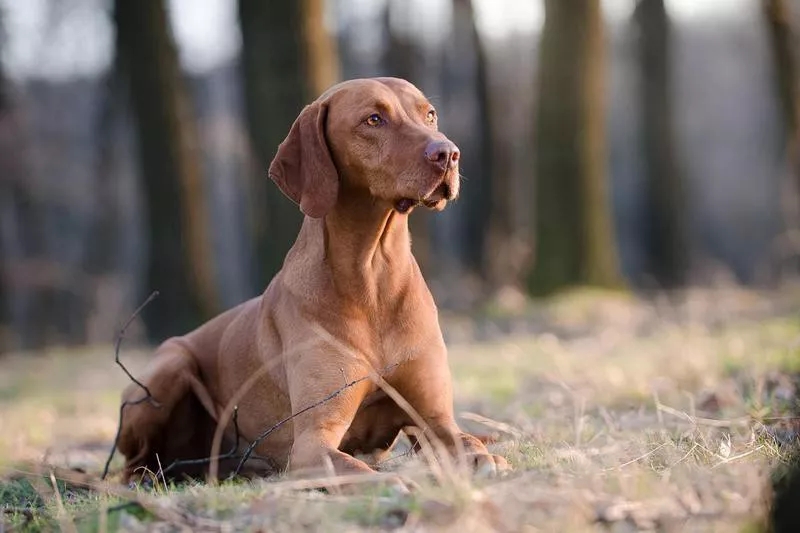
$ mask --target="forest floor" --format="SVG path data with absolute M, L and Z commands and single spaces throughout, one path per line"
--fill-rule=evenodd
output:
M 114 362 L 110 347 L 3 356 L 0 365 L 0 530 L 143 531 L 147 530 L 358 531 L 394 529 L 400 531 L 761 531 L 768 513 L 771 481 L 788 459 L 789 442 L 797 436 L 792 418 L 798 402 L 796 373 L 800 368 L 800 287 L 767 293 L 729 288 L 689 291 L 672 299 L 646 299 L 624 294 L 580 291 L 535 304 L 518 315 L 487 313 L 479 319 L 442 316 L 449 343 L 459 421 L 470 431 L 493 436 L 492 450 L 507 457 L 515 471 L 499 479 L 476 479 L 447 468 L 432 473 L 420 457 L 400 455 L 382 465 L 414 479 L 420 486 L 410 497 L 368 488 L 354 495 L 302 490 L 290 480 L 231 481 L 215 486 L 198 483 L 133 490 L 98 480 L 117 426 L 119 392 L 128 380 Z M 141 369 L 148 354 L 123 347 L 122 358 L 132 370 Z

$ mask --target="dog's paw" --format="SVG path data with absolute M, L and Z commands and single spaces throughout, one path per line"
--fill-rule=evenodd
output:
M 501 476 L 509 472 L 511 467 L 507 460 L 502 456 L 485 453 L 470 454 L 467 458 L 471 461 L 471 465 L 476 476 L 484 478 L 489 478 Z

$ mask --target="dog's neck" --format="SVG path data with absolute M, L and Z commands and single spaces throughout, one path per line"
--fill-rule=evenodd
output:
M 411 252 L 408 216 L 399 213 L 385 202 L 377 201 L 371 197 L 354 194 L 342 195 L 334 208 L 324 219 L 326 257 L 335 268 L 341 267 L 343 271 L 354 270 L 368 273 L 376 268 L 380 268 L 387 262 L 396 265 L 410 261 Z
M 408 229 L 408 216 L 398 213 L 388 203 L 377 201 L 366 193 L 347 192 L 343 195 L 341 190 L 336 205 L 322 218 L 305 218 L 301 231 L 287 261 L 299 261 L 309 264 L 306 258 L 310 258 L 310 263 L 321 267 L 319 283 L 333 283 L 336 292 L 362 304 L 372 305 L 403 292 L 419 271 L 411 253 L 411 240 Z M 293 279 L 303 271 L 315 276 L 315 269 L 296 268 L 285 271 L 284 276 L 290 282 L 305 287 L 316 282 L 310 280 Z

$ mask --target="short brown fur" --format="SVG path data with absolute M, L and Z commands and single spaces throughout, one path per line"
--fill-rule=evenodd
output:
M 479 439 L 461 432 L 454 419 L 451 378 L 435 303 L 411 252 L 407 215 L 417 203 L 439 210 L 459 193 L 458 150 L 438 129 L 432 106 L 416 87 L 397 78 L 351 80 L 333 87 L 301 112 L 270 166 L 270 177 L 306 214 L 300 233 L 283 266 L 262 295 L 220 315 L 189 334 L 163 342 L 141 378 L 161 407 L 146 402 L 125 408 L 118 447 L 126 458 L 124 477 L 129 481 L 143 466 L 155 471 L 176 459 L 208 457 L 213 433 L 222 413 L 246 381 L 266 364 L 266 369 L 238 402 L 238 423 L 243 445 L 283 418 L 321 400 L 350 381 L 378 371 L 408 401 L 434 433 L 454 454 L 462 446 L 477 467 L 494 471 L 508 468 L 503 458 L 489 454 Z M 415 422 L 371 380 L 366 380 L 290 421 L 264 440 L 254 451 L 261 459 L 248 462 L 249 470 L 262 475 L 285 469 L 298 473 L 324 473 L 331 463 L 338 475 L 374 471 L 352 454 L 386 452 L 402 430 L 412 431 Z M 173 476 L 203 474 L 206 465 L 171 470 Z M 134 383 L 124 391 L 123 400 L 138 400 L 144 392 Z M 234 438 L 232 424 L 226 424 L 226 444 Z M 235 460 L 220 464 L 223 473 L 235 466 Z

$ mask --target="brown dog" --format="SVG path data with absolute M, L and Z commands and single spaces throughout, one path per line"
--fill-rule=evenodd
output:
M 249 470 L 264 474 L 280 470 L 348 474 L 374 471 L 352 454 L 388 451 L 402 429 L 412 434 L 419 427 L 434 434 L 453 454 L 463 451 L 475 467 L 492 472 L 509 467 L 502 457 L 491 455 L 478 439 L 460 431 L 454 419 L 451 379 L 436 307 L 411 251 L 407 214 L 420 204 L 440 211 L 459 191 L 458 148 L 438 131 L 436 112 L 421 92 L 407 81 L 391 78 L 351 80 L 334 86 L 301 112 L 270 166 L 269 175 L 306 215 L 298 237 L 283 266 L 262 295 L 220 315 L 189 334 L 163 342 L 141 380 L 157 402 L 143 402 L 125 407 L 118 447 L 126 457 L 125 480 L 143 466 L 155 472 L 178 459 L 201 459 L 219 451 L 211 446 L 217 424 L 225 425 L 223 451 L 238 441 L 229 414 L 234 403 L 238 406 L 239 449 L 294 413 L 309 409 L 279 426 L 255 447 L 256 458 L 248 462 Z M 170 476 L 204 474 L 209 463 L 200 461 L 169 470 Z M 374 379 L 361 379 L 378 374 L 411 405 L 399 406 Z M 122 395 L 130 403 L 145 395 L 134 383 Z M 235 459 L 220 462 L 222 472 L 233 469 Z

